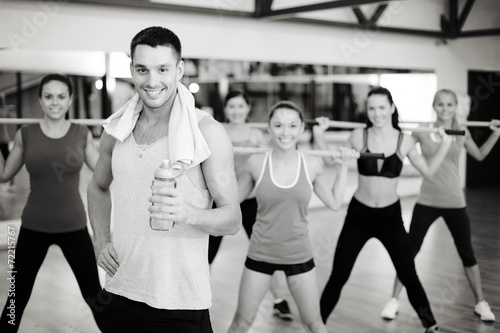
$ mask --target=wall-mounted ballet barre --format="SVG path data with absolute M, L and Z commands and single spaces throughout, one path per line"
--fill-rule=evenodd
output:
M 340 151 L 318 150 L 313 150 L 299 149 L 298 151 L 305 154 L 314 156 L 325 157 L 330 157 L 337 158 L 342 156 Z M 233 152 L 236 154 L 255 154 L 262 153 L 266 152 L 270 150 L 270 148 L 260 147 L 233 147 Z M 357 158 L 370 158 L 383 159 L 385 158 L 383 153 L 373 153 L 355 152 L 354 157 Z

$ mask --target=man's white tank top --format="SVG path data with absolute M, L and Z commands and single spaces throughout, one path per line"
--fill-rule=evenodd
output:
M 168 136 L 150 145 L 140 145 L 136 143 L 132 134 L 123 143 L 117 142 L 114 148 L 112 159 L 113 183 L 113 219 L 112 242 L 119 258 L 119 268 L 115 275 L 106 279 L 105 290 L 161 309 L 208 309 L 211 305 L 211 293 L 208 260 L 208 234 L 192 227 L 177 223 L 171 231 L 157 231 L 150 228 L 148 207 L 152 204 L 147 200 L 151 195 L 151 186 L 155 170 L 160 164 L 162 159 L 168 159 Z M 205 209 L 211 209 L 212 199 L 208 191 L 197 186 L 193 179 L 203 179 L 200 165 L 190 169 L 179 178 L 177 187 L 193 205 Z

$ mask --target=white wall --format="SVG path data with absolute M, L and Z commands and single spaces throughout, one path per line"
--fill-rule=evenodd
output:
M 113 6 L 75 4 L 52 1 L 0 1 L 0 47 L 18 49 L 20 54 L 24 50 L 71 50 L 94 51 L 128 51 L 130 40 L 139 30 L 152 25 L 161 25 L 170 28 L 179 35 L 183 44 L 185 57 L 196 58 L 237 59 L 282 62 L 329 64 L 343 66 L 427 69 L 435 71 L 438 76 L 438 88 L 445 87 L 465 92 L 467 88 L 467 70 L 500 70 L 500 37 L 467 38 L 451 41 L 446 45 L 437 45 L 433 38 L 320 26 L 218 16 L 121 7 Z M 395 20 L 410 14 L 401 5 L 397 12 L 384 14 Z M 7 61 L 0 51 L 0 69 L 15 69 L 15 65 Z M 81 66 L 72 60 L 72 66 Z

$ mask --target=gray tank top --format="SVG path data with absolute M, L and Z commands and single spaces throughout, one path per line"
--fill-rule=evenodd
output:
M 86 212 L 79 192 L 80 176 L 80 171 L 84 162 L 88 131 L 86 127 L 72 123 L 69 130 L 63 137 L 56 139 L 48 137 L 41 131 L 40 124 L 32 124 L 21 127 L 21 132 L 23 143 L 25 164 L 30 178 L 30 193 L 22 215 L 22 223 L 25 228 L 36 231 L 51 233 L 71 232 L 84 229 L 87 224 Z
M 261 174 L 256 184 L 256 197 L 258 205 L 257 215 L 249 245 L 248 257 L 254 260 L 276 264 L 296 264 L 303 263 L 313 258 L 313 255 L 309 239 L 306 215 L 313 188 L 307 172 L 307 167 L 304 156 L 298 152 L 299 163 L 297 168 L 295 180 L 292 184 L 284 186 L 277 184 L 274 178 L 272 170 L 272 151 L 266 154 Z
M 421 190 L 417 202 L 423 205 L 440 208 L 462 208 L 466 206 L 464 194 L 461 184 L 459 172 L 459 161 L 464 145 L 465 138 L 456 136 L 442 163 L 435 174 L 431 177 L 424 177 L 421 187 Z M 414 137 L 420 142 L 423 156 L 427 160 L 436 153 L 441 144 L 433 141 L 429 133 L 415 133 Z
M 169 231 L 157 231 L 150 228 L 148 207 L 152 204 L 147 200 L 151 194 L 151 184 L 155 170 L 160 164 L 162 159 L 168 159 L 168 136 L 150 145 L 138 145 L 131 134 L 123 143 L 117 142 L 113 150 L 112 161 L 113 181 L 112 185 L 113 201 L 113 221 L 112 242 L 119 259 L 119 269 L 113 277 L 107 277 L 105 288 L 109 291 L 136 301 L 142 302 L 159 309 L 187 309 L 191 310 L 208 309 L 211 305 L 211 291 L 208 261 L 208 234 L 187 225 L 177 224 Z M 212 199 L 208 191 L 197 186 L 193 181 L 195 173 L 202 173 L 199 165 L 190 169 L 178 178 L 177 186 L 194 206 L 211 210 Z

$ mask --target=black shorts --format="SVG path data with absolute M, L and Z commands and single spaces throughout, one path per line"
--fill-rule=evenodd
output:
M 150 333 L 171 332 L 194 333 L 213 333 L 208 309 L 196 310 L 170 310 L 154 308 L 145 303 L 135 301 L 109 292 L 103 289 L 102 299 L 106 300 L 105 314 L 106 328 L 105 333 Z
M 271 275 L 276 271 L 284 271 L 286 276 L 290 276 L 305 273 L 311 270 L 315 267 L 314 260 L 312 259 L 304 263 L 296 264 L 275 264 L 258 261 L 252 259 L 247 257 L 245 264 L 245 267 L 250 270 L 259 272 L 264 274 Z

